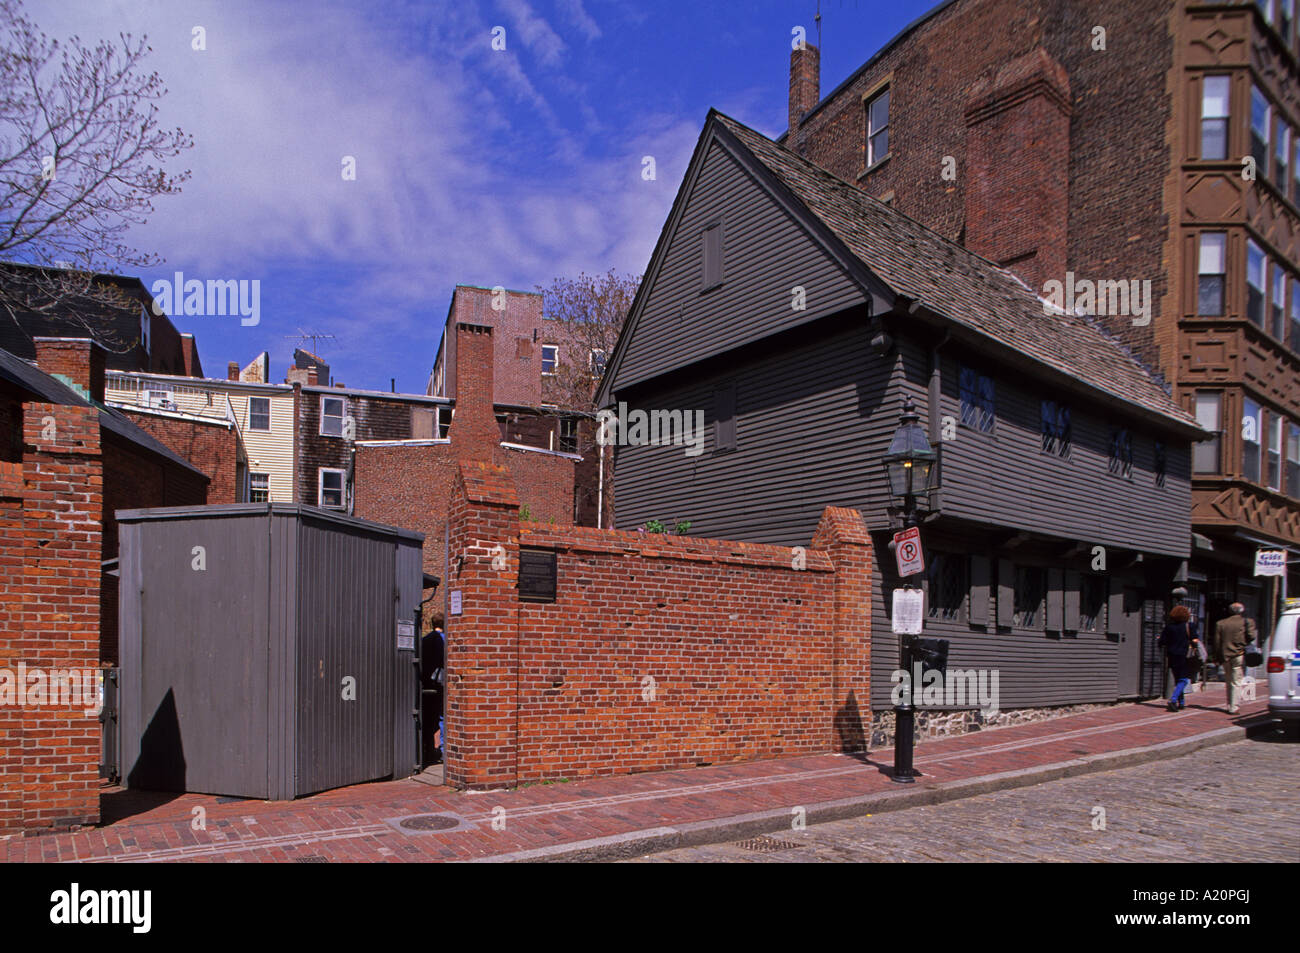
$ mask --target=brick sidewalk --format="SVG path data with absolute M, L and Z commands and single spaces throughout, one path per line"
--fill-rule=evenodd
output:
M 102 801 L 107 823 L 96 830 L 0 840 L 0 862 L 49 861 L 302 861 L 306 862 L 602 859 L 788 829 L 797 814 L 811 823 L 939 801 L 1170 756 L 1207 745 L 1243 738 L 1246 726 L 1262 722 L 1268 696 L 1243 705 L 1239 716 L 1225 714 L 1221 685 L 1191 697 L 1184 713 L 1167 713 L 1161 701 L 1133 704 L 918 744 L 915 761 L 923 776 L 913 785 L 896 785 L 888 777 L 892 748 L 860 756 L 832 754 L 530 786 L 511 791 L 460 793 L 411 779 L 354 786 L 291 802 L 268 802 L 107 790 Z M 447 830 L 404 830 L 398 822 L 413 815 L 436 815 Z M 197 807 L 206 812 L 206 829 L 192 830 Z

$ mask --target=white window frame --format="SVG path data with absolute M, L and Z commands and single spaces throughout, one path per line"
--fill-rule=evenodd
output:
M 248 401 L 247 413 L 248 415 L 248 428 L 251 431 L 264 432 L 270 432 L 271 428 L 271 398 L 267 397 L 257 397 L 249 396 Z M 266 407 L 266 427 L 256 427 L 253 422 L 254 418 L 253 405 L 253 401 L 265 401 Z
M 591 348 L 589 356 L 589 365 L 591 373 L 595 376 L 602 376 L 608 361 L 608 353 L 605 349 L 599 348 Z M 600 355 L 600 361 L 601 367 L 598 372 L 596 368 L 597 362 L 597 355 Z
M 1197 314 L 1203 316 L 1221 316 L 1226 312 L 1227 232 L 1215 232 L 1202 232 L 1199 237 L 1198 246 L 1198 265 Z M 1218 278 L 1219 310 L 1212 315 L 1200 311 L 1200 280 L 1207 277 Z M 1217 257 L 1217 270 L 1206 270 L 1215 265 L 1215 260 L 1206 261 Z
M 147 385 L 142 391 L 144 398 L 144 404 L 150 408 L 173 411 L 177 411 L 177 405 L 175 399 L 175 392 L 169 388 L 161 388 Z
M 1194 474 L 1219 475 L 1222 471 L 1222 427 L 1223 395 L 1222 391 L 1197 391 L 1194 395 L 1194 413 L 1200 426 L 1204 429 L 1213 431 L 1214 435 L 1193 445 L 1192 461 Z M 1197 450 L 1207 446 L 1213 446 L 1213 468 L 1207 469 L 1197 467 Z
M 1246 281 L 1248 292 L 1246 314 L 1247 319 L 1255 324 L 1255 318 L 1250 314 L 1249 290 L 1254 289 L 1259 293 L 1261 305 L 1258 326 L 1262 328 L 1268 327 L 1268 277 L 1269 263 L 1268 256 L 1254 240 L 1247 238 Z M 1256 259 L 1259 263 L 1258 284 L 1254 277 Z
M 1265 448 L 1264 471 L 1262 475 L 1266 486 L 1275 491 L 1280 491 L 1282 487 L 1286 427 L 1287 421 L 1282 415 L 1270 412 L 1267 438 L 1268 442 Z
M 1247 396 L 1243 401 L 1242 410 L 1242 440 L 1241 475 L 1242 479 L 1262 485 L 1265 477 L 1264 468 L 1264 458 L 1265 436 L 1263 432 L 1263 406 Z M 1245 435 L 1245 422 L 1249 419 L 1255 419 L 1255 441 L 1248 440 Z M 1247 472 L 1247 455 L 1251 453 L 1251 446 L 1256 460 L 1256 475 L 1252 478 Z M 1249 411 L 1251 407 L 1255 408 L 1253 414 Z
M 318 500 L 317 504 L 320 508 L 343 511 L 348 511 L 347 488 L 347 471 L 342 469 L 328 468 L 318 468 Z M 324 501 L 324 479 L 327 474 L 337 474 L 340 479 L 340 505 L 336 506 L 328 504 Z
M 1202 159 L 1221 160 L 1227 159 L 1231 126 L 1231 75 L 1211 74 L 1203 77 L 1202 84 L 1201 111 L 1201 135 L 1200 150 Z M 1222 122 L 1223 134 L 1223 156 L 1205 156 L 1205 129 L 1208 122 Z M 1223 97 L 1222 114 L 1209 112 L 1211 99 L 1209 93 L 1211 81 L 1221 81 L 1227 88 Z
M 541 349 L 542 355 L 542 376 L 553 376 L 558 373 L 559 357 L 559 344 L 544 344 Z M 550 363 L 552 367 L 551 371 L 546 370 L 547 362 L 548 364 L 547 355 L 548 348 L 553 354 Z
M 319 431 L 321 436 L 342 437 L 344 424 L 347 417 L 347 398 L 340 395 L 320 394 Z M 339 400 L 341 407 L 340 415 L 326 415 L 326 401 Z M 325 429 L 326 419 L 332 420 L 337 418 L 339 422 L 339 433 L 331 433 Z
M 270 502 L 269 473 L 257 473 L 249 471 L 247 474 L 247 488 L 246 497 L 249 502 Z M 266 495 L 266 500 L 260 501 L 254 501 L 251 496 L 256 489 L 261 489 L 265 491 Z M 265 481 L 265 486 L 260 488 L 255 488 L 253 484 L 254 478 L 260 478 Z
M 890 133 L 890 111 L 892 107 L 891 83 L 875 92 L 865 103 L 866 115 L 866 136 L 867 168 L 871 168 L 891 154 L 892 145 Z M 878 128 L 873 124 L 872 107 L 883 97 L 889 97 L 885 110 L 885 116 L 883 124 Z M 873 141 L 882 131 L 885 135 L 887 143 L 886 150 L 883 155 L 876 156 Z

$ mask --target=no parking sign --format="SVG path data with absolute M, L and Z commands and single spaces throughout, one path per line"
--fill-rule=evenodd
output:
M 905 578 L 924 571 L 925 566 L 923 556 L 919 528 L 912 527 L 894 534 L 895 552 L 898 569 L 900 577 Z

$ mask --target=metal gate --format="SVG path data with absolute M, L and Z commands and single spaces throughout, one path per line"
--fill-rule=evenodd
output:
M 1161 697 L 1165 691 L 1165 681 L 1167 668 L 1162 650 L 1156 641 L 1164 628 L 1165 609 L 1163 600 L 1158 599 L 1145 599 L 1142 604 L 1141 643 L 1141 659 L 1139 693 L 1141 697 L 1148 698 Z
M 101 669 L 99 686 L 101 746 L 99 776 L 114 784 L 119 783 L 121 778 L 120 769 L 119 746 L 118 689 L 120 668 Z

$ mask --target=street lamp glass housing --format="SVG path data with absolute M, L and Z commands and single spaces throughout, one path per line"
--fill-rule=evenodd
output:
M 889 449 L 882 460 L 888 479 L 891 496 L 903 500 L 910 496 L 927 494 L 931 489 L 937 455 L 928 441 L 910 398 L 906 402 L 900 418 L 900 425 L 893 436 Z

